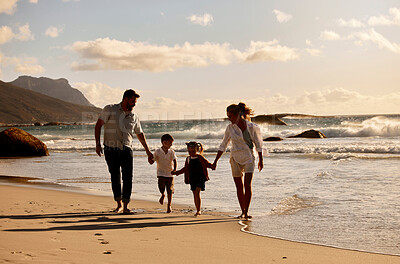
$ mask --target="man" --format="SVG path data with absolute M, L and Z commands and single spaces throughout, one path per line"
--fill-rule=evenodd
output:
M 112 189 L 115 201 L 117 202 L 117 207 L 114 212 L 127 214 L 131 213 L 128 207 L 132 190 L 133 166 L 133 159 L 132 144 L 135 133 L 140 142 L 143 146 L 148 156 L 149 164 L 152 160 L 153 156 L 148 147 L 145 136 L 141 127 L 138 117 L 133 111 L 135 105 L 139 96 L 134 90 L 130 89 L 125 91 L 121 103 L 105 106 L 95 126 L 96 152 L 100 157 L 103 151 L 100 141 L 101 129 L 104 124 L 104 153 L 111 177 Z M 122 180 L 123 182 L 121 190 L 121 176 L 120 169 L 122 172 Z

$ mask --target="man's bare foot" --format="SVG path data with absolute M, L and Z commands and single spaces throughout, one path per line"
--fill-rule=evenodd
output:
M 201 211 L 197 211 L 195 215 L 193 216 L 200 216 L 201 215 Z
M 164 201 L 165 195 L 166 194 L 162 194 L 159 200 L 159 202 L 162 206 Z
M 128 210 L 127 208 L 123 210 L 122 214 L 128 215 L 129 214 L 134 214 L 134 212 L 132 212 L 129 208 Z
M 117 213 L 119 213 L 123 211 L 122 206 L 121 206 L 119 207 L 118 207 L 113 210 L 112 211 L 112 212 Z
M 168 205 L 167 212 L 167 213 L 171 213 L 172 211 L 171 207 L 169 206 Z

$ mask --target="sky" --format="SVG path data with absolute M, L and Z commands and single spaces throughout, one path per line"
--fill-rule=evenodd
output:
M 143 120 L 217 118 L 226 116 L 226 106 L 243 101 L 258 114 L 297 113 L 322 115 L 381 114 L 400 113 L 400 1 L 378 0 L 272 0 L 268 1 L 208 0 L 152 0 L 146 1 L 120 0 L 0 0 L 0 80 L 10 82 L 23 75 L 56 79 L 65 77 L 73 87 L 78 89 L 97 107 L 120 102 L 125 89 L 135 89 L 141 96 L 135 110 Z

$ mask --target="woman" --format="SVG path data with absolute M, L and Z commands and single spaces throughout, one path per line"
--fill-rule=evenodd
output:
M 227 107 L 227 114 L 228 118 L 231 123 L 227 126 L 222 143 L 221 144 L 213 165 L 216 166 L 219 159 L 225 150 L 230 141 L 232 142 L 230 161 L 232 171 L 232 175 L 236 186 L 238 199 L 242 212 L 242 214 L 237 218 L 243 218 L 247 219 L 252 218 L 248 213 L 249 208 L 252 195 L 251 183 L 255 167 L 255 158 L 253 149 L 255 148 L 258 154 L 258 168 L 260 172 L 263 168 L 262 144 L 263 144 L 260 128 L 255 124 L 249 121 L 250 117 L 253 113 L 251 109 L 247 107 L 244 103 L 239 103 L 238 105 L 234 104 Z M 243 172 L 244 174 L 244 182 L 243 179 Z

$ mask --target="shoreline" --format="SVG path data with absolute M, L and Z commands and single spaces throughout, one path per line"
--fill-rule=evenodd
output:
M 168 256 L 176 250 L 180 253 L 173 256 L 169 263 L 175 262 L 176 258 L 181 259 L 178 263 L 187 261 L 186 257 L 190 257 L 193 242 L 199 247 L 199 251 L 206 255 L 210 254 L 214 256 L 212 263 L 223 261 L 236 263 L 240 260 L 252 263 L 274 263 L 278 260 L 288 263 L 400 263 L 400 257 L 396 255 L 391 255 L 358 251 L 292 241 L 258 235 L 247 231 L 241 233 L 238 220 L 218 212 L 212 213 L 208 212 L 197 218 L 190 213 L 192 207 L 174 204 L 175 211 L 171 214 L 165 214 L 160 207 L 165 208 L 154 201 L 133 200 L 137 213 L 132 215 L 111 214 L 103 209 L 114 205 L 113 197 L 101 196 L 91 193 L 83 193 L 69 192 L 68 188 L 58 190 L 36 187 L 35 183 L 22 186 L 17 183 L 4 185 L 0 181 L 0 186 L 2 198 L 0 219 L 1 223 L 0 259 L 17 263 L 23 254 L 18 252 L 29 252 L 33 256 L 45 251 L 53 246 L 53 254 L 48 254 L 45 259 L 66 262 L 80 259 L 84 256 L 96 259 L 101 262 L 107 261 L 103 258 L 109 253 L 92 250 L 105 248 L 104 244 L 82 244 L 77 249 L 72 243 L 54 250 L 54 242 L 51 237 L 62 233 L 64 241 L 74 240 L 74 236 L 80 242 L 76 232 L 82 233 L 82 240 L 93 240 L 93 233 L 100 231 L 112 237 L 114 242 L 126 232 L 132 231 L 140 237 L 138 246 L 144 250 L 144 254 L 139 255 L 147 262 L 165 261 L 162 254 L 154 254 L 155 242 L 162 240 L 164 245 L 170 245 L 165 241 L 171 242 L 172 252 L 165 251 L 164 256 Z M 124 253 L 129 251 L 131 241 L 129 237 L 124 237 L 125 245 L 121 245 L 121 249 L 112 249 L 113 258 L 120 257 L 122 261 L 131 261 L 130 257 Z M 11 193 L 25 194 L 28 189 L 30 194 L 29 198 L 16 196 L 16 205 L 8 204 L 5 198 Z M 76 256 L 66 257 L 70 248 L 74 251 L 82 251 Z M 39 257 L 30 257 L 25 254 L 23 259 L 39 260 Z M 84 207 L 78 202 L 83 200 L 87 202 Z M 57 206 L 45 206 L 55 202 Z M 202 263 L 202 257 L 194 263 Z M 153 220 L 158 220 L 157 224 L 151 224 Z M 65 190 L 70 194 L 65 198 Z M 213 247 L 208 243 L 213 240 Z M 164 235 L 164 231 L 172 236 Z M 178 249 L 174 243 L 180 244 Z M 49 197 L 55 198 L 49 202 Z M 27 224 L 21 225 L 21 220 Z M 151 230 L 152 235 L 146 234 Z

